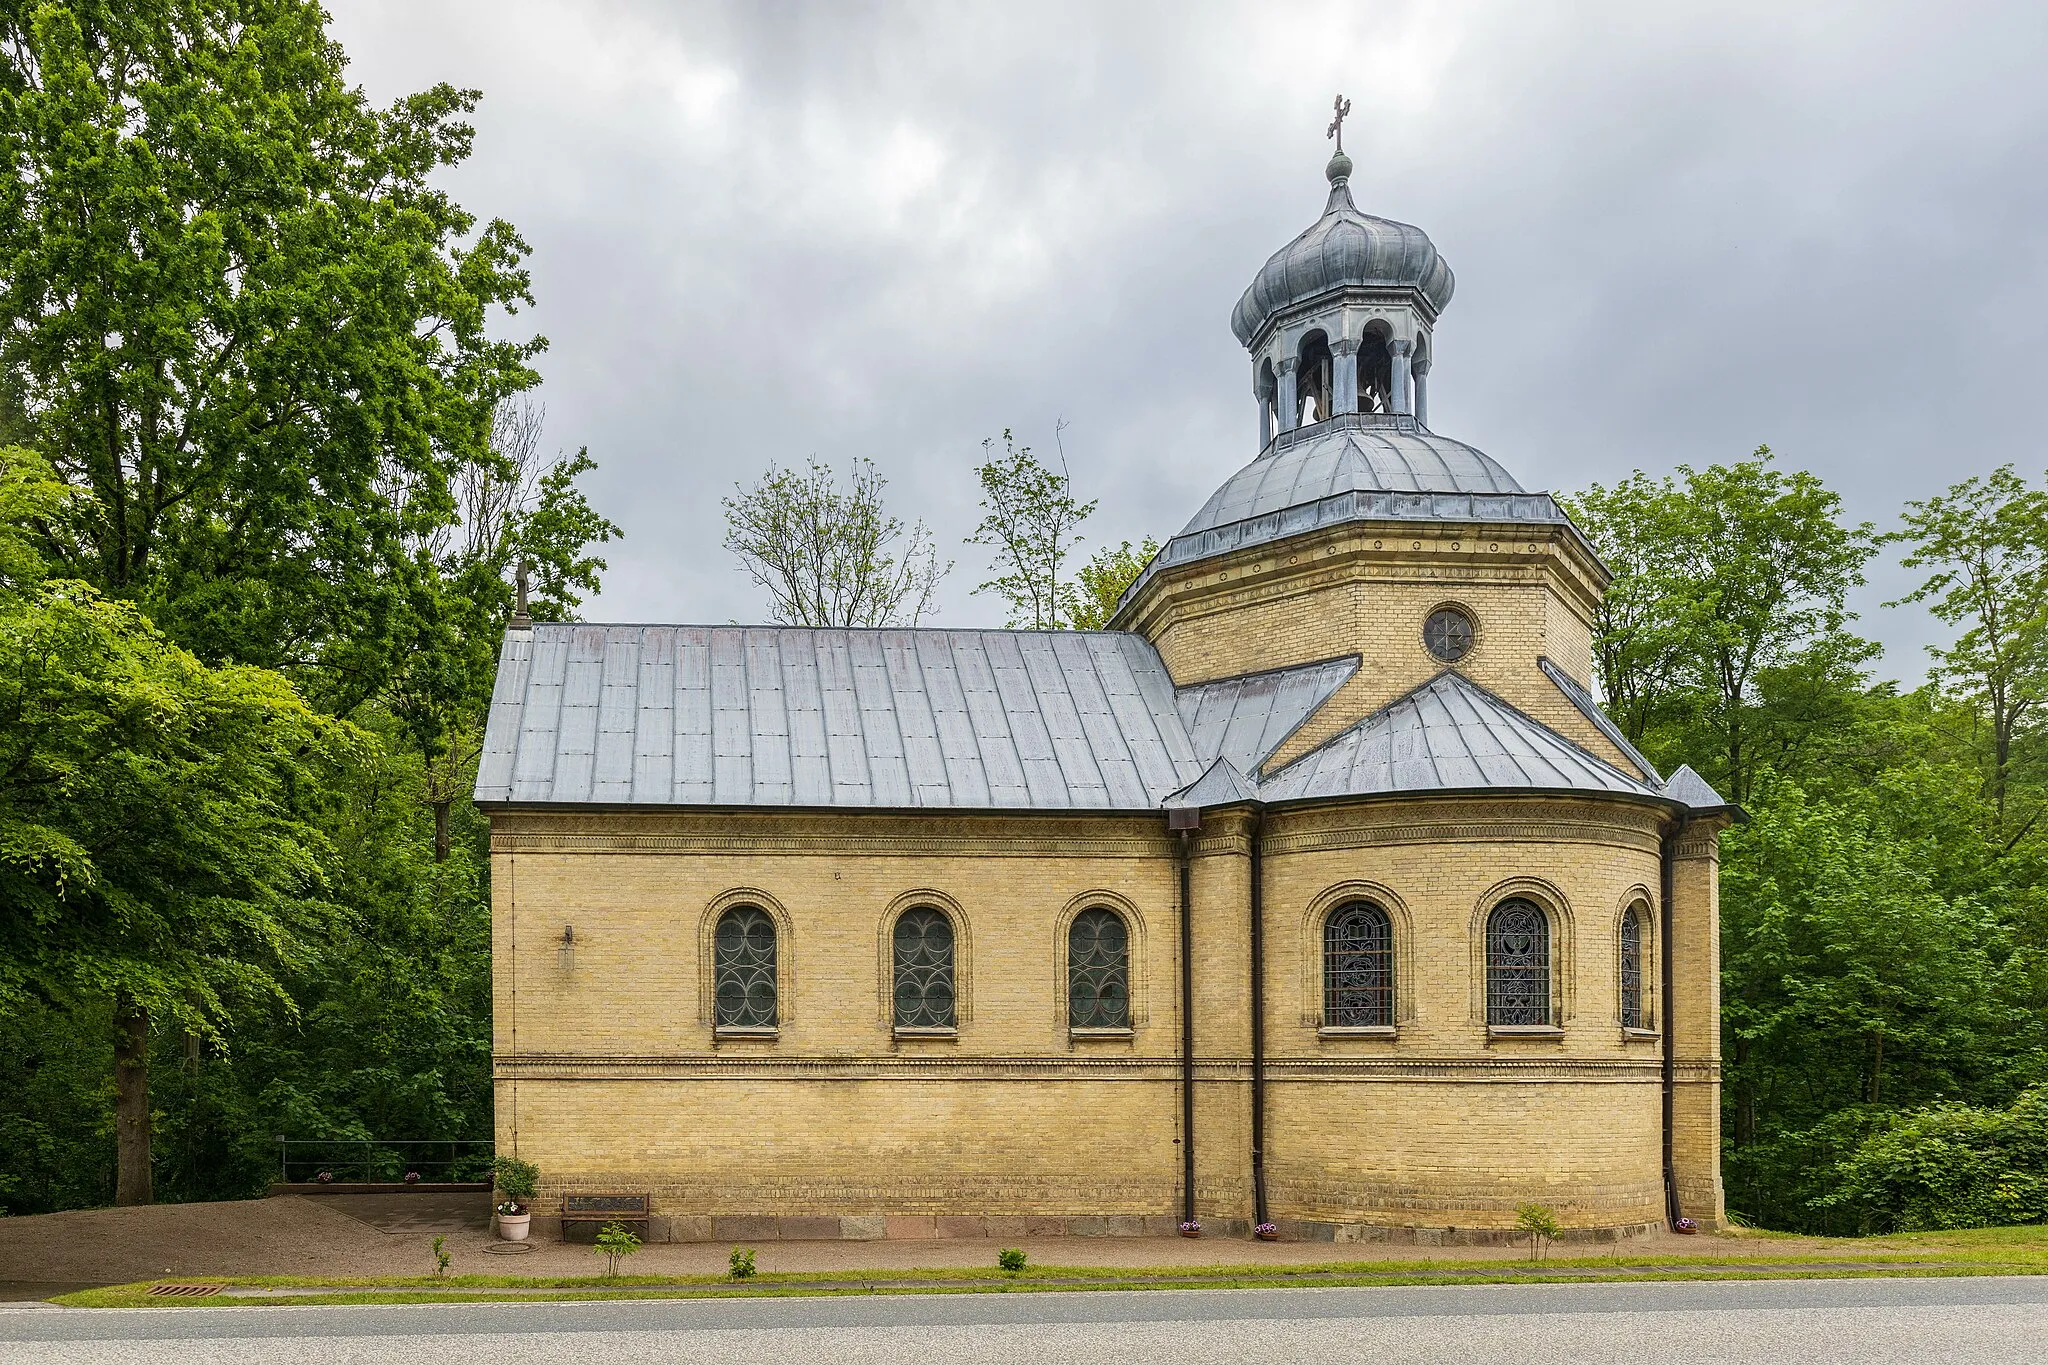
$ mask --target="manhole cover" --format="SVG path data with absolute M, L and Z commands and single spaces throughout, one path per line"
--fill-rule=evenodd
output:
M 518 1255 L 530 1253 L 536 1248 L 530 1242 L 513 1242 L 500 1240 L 485 1245 L 486 1254 L 507 1255 Z
M 215 1284 L 155 1284 L 148 1290 L 149 1296 L 178 1297 L 196 1298 L 212 1296 L 220 1293 L 222 1286 Z

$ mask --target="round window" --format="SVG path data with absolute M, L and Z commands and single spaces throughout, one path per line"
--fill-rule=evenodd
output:
M 1443 607 L 1432 612 L 1426 620 L 1423 635 L 1426 647 L 1432 656 L 1444 663 L 1456 663 L 1469 653 L 1473 645 L 1475 632 L 1473 621 L 1464 611 L 1450 607 Z

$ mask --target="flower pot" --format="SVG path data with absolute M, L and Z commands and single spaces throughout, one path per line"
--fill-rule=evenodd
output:
M 1255 1233 L 1255 1239 L 1268 1242 L 1274 1242 L 1279 1240 L 1279 1233 L 1276 1231 L 1260 1231 Z
M 1681 1235 L 1697 1235 L 1697 1226 L 1677 1225 L 1672 1230 Z
M 522 1242 L 528 1239 L 531 1215 L 528 1211 L 517 1214 L 499 1214 L 498 1219 L 499 1236 L 506 1241 Z
M 1181 1236 L 1189 1238 L 1199 1238 L 1201 1234 L 1200 1228 L 1183 1228 L 1179 1230 Z

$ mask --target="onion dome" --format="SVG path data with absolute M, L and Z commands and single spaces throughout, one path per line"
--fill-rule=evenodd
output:
M 1352 160 L 1339 150 L 1325 170 L 1332 188 L 1322 217 L 1268 260 L 1235 306 L 1232 317 L 1233 331 L 1247 347 L 1277 314 L 1312 299 L 1348 287 L 1414 290 L 1436 314 L 1446 308 L 1455 287 L 1452 272 L 1421 228 L 1364 213 L 1355 207 L 1348 188 Z

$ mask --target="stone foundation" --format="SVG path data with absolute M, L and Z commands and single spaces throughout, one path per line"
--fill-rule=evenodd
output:
M 1054 1237 L 1160 1237 L 1176 1235 L 1179 1223 L 1171 1216 L 1093 1216 L 1045 1217 L 911 1215 L 698 1217 L 655 1215 L 644 1221 L 632 1220 L 628 1224 L 647 1242 L 746 1244 L 777 1241 L 968 1240 L 1015 1240 Z M 1502 1228 L 1400 1226 L 1280 1219 L 1275 1222 L 1283 1241 L 1420 1246 L 1510 1246 L 1524 1244 L 1528 1235 Z M 1606 1227 L 1565 1229 L 1556 1240 L 1568 1244 L 1613 1244 L 1662 1232 L 1664 1225 L 1658 1222 Z M 581 1242 L 594 1241 L 596 1224 L 572 1223 L 566 1236 L 558 1216 L 535 1214 L 531 1226 L 534 1237 Z M 1204 1239 L 1248 1238 L 1253 1230 L 1248 1219 L 1216 1219 L 1203 1221 Z

